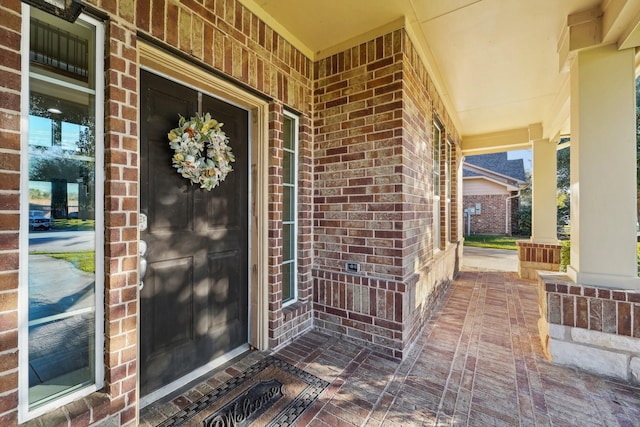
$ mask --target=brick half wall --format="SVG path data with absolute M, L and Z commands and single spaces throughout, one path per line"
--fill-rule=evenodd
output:
M 540 313 L 539 330 L 544 353 L 550 359 L 559 364 L 574 366 L 597 374 L 615 377 L 628 381 L 640 382 L 640 291 L 617 290 L 600 287 L 575 284 L 569 277 L 560 273 L 539 273 L 538 288 Z
M 527 241 L 517 241 L 518 251 L 518 273 L 521 278 L 527 279 L 538 280 L 538 275 L 537 270 L 556 271 L 560 270 L 561 245 L 551 244 L 540 244 Z

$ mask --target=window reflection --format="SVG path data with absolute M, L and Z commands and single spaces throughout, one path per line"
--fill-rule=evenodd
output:
M 86 49 L 78 55 L 91 55 L 90 47 L 94 42 L 94 33 L 84 25 L 74 23 L 70 31 L 62 31 L 56 27 L 71 25 L 47 16 L 48 24 L 33 19 L 40 42 L 32 45 L 28 141 L 29 145 L 29 249 L 28 272 L 29 299 L 29 402 L 31 407 L 36 407 L 95 381 L 95 285 L 96 281 L 95 178 L 95 102 L 91 79 L 87 80 L 87 73 L 75 74 L 68 69 L 58 70 L 58 65 L 67 63 L 68 52 L 59 47 L 45 43 L 48 37 L 74 38 L 74 46 Z M 37 56 L 33 46 L 49 46 L 46 63 L 33 60 Z

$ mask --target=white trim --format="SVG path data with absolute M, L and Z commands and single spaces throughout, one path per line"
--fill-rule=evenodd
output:
M 268 215 L 269 117 L 269 102 L 258 97 L 229 82 L 219 78 L 194 64 L 180 60 L 166 51 L 143 41 L 138 41 L 138 61 L 139 67 L 177 82 L 190 86 L 233 105 L 249 111 L 249 189 L 250 193 L 249 206 L 249 313 L 249 344 L 234 350 L 240 352 L 253 346 L 260 350 L 267 350 L 269 343 L 268 250 Z M 162 390 L 185 385 L 188 377 L 207 374 L 199 370 L 214 369 L 218 360 L 223 363 L 235 354 L 233 351 L 201 368 L 169 385 L 146 396 L 137 396 L 142 407 L 159 398 Z
M 104 89 L 103 72 L 104 50 L 104 23 L 81 13 L 79 20 L 91 25 L 95 31 L 95 57 L 95 89 L 90 89 L 42 76 L 39 80 L 59 85 L 95 95 L 95 210 L 96 214 L 95 225 L 95 324 L 94 383 L 50 401 L 34 409 L 29 410 L 29 394 L 28 309 L 29 305 L 28 276 L 29 236 L 28 215 L 21 214 L 20 219 L 19 255 L 20 259 L 18 309 L 18 339 L 19 349 L 28 349 L 19 352 L 18 411 L 18 421 L 22 423 L 42 415 L 54 409 L 78 399 L 102 388 L 104 384 L 104 257 L 104 129 Z M 22 6 L 21 47 L 21 113 L 20 118 L 21 140 L 21 153 L 28 153 L 29 104 L 30 78 L 35 77 L 30 71 L 29 59 L 30 7 L 23 2 Z M 29 186 L 29 155 L 21 155 L 20 188 L 23 190 Z M 21 213 L 29 207 L 29 192 L 21 190 L 20 201 Z
M 298 301 L 298 229 L 300 222 L 298 218 L 298 197 L 299 161 L 298 157 L 299 153 L 299 117 L 284 109 L 284 116 L 293 120 L 293 150 L 285 150 L 283 145 L 283 151 L 293 152 L 294 169 L 293 186 L 293 211 L 294 211 L 292 224 L 293 236 L 293 268 L 291 272 L 294 278 L 294 286 L 291 299 L 283 303 L 283 308 Z M 283 246 L 289 242 L 283 242 Z
M 512 181 L 517 184 L 525 185 L 527 181 L 525 181 L 512 177 L 487 169 L 465 161 L 463 164 L 463 168 L 468 170 L 468 171 L 476 173 L 482 176 L 487 176 L 491 175 L 500 178 L 505 178 L 503 184 L 510 185 L 515 185 L 506 183 L 506 181 Z M 492 179 L 497 181 L 496 178 L 492 178 Z
M 104 54 L 105 33 L 104 24 L 105 23 L 81 14 L 81 18 L 95 27 L 95 103 L 95 139 L 96 143 L 95 152 L 95 244 L 96 260 L 95 264 L 96 314 L 96 321 L 95 364 L 95 373 L 96 389 L 101 389 L 104 384 L 104 345 L 105 341 L 104 320 L 105 316 L 104 309 L 105 294 L 104 277 L 105 268 L 104 263 L 104 252 L 105 238 L 104 234 L 105 190 L 104 191 L 106 177 L 104 171 L 105 167 L 104 156 L 105 147 L 104 122 Z
M 245 344 L 221 356 L 193 371 L 183 376 L 169 384 L 158 389 L 147 395 L 140 398 L 140 409 L 141 409 L 163 398 L 205 375 L 242 354 L 250 349 L 248 344 Z
M 440 168 L 442 160 L 442 139 L 444 130 L 437 120 L 433 120 L 434 129 L 437 130 L 437 139 L 436 136 L 436 132 L 434 131 L 433 145 L 432 154 L 434 155 L 433 164 L 433 169 L 431 177 L 434 186 L 433 197 L 433 208 L 432 212 L 433 218 L 433 245 L 434 253 L 439 251 L 442 249 L 441 244 L 442 231 L 440 219 L 440 207 L 442 187 L 442 177 L 440 172 Z M 435 176 L 438 175 L 438 187 L 436 192 L 435 183 Z M 436 162 L 435 156 L 436 152 L 438 157 Z
M 446 138 L 445 145 L 445 231 L 446 235 L 445 240 L 446 245 L 453 241 L 452 234 L 451 208 L 452 196 L 452 177 L 453 155 L 453 143 L 450 138 Z
M 249 314 L 250 344 L 261 350 L 267 349 L 269 344 L 268 327 L 269 323 L 268 276 L 268 200 L 269 132 L 268 128 L 269 118 L 269 102 L 258 97 L 227 81 L 221 79 L 194 64 L 182 61 L 169 53 L 155 46 L 140 40 L 138 44 L 138 63 L 141 68 L 147 69 L 157 74 L 177 78 L 210 94 L 219 96 L 227 102 L 250 110 L 250 169 L 251 173 L 250 184 L 251 191 L 249 204 L 250 210 L 250 222 L 251 244 L 249 248 L 250 284 L 250 310 Z
M 22 367 L 28 367 L 29 360 L 28 347 L 28 320 L 29 294 L 23 290 L 23 283 L 27 283 L 28 277 L 28 258 L 29 232 L 28 215 L 20 214 L 19 260 L 20 264 L 19 273 L 18 314 L 18 349 L 27 349 L 27 351 L 19 351 L 18 370 L 19 374 L 18 389 L 18 422 L 22 423 L 38 415 L 29 413 L 29 383 L 28 370 Z M 29 51 L 30 17 L 30 7 L 22 2 L 21 51 L 21 112 L 20 119 L 21 153 L 28 153 L 29 79 L 29 55 L 24 53 Z M 27 188 L 29 184 L 28 173 L 28 156 L 21 154 L 20 189 Z M 20 207 L 29 205 L 29 196 L 28 191 L 22 191 L 20 195 Z
M 494 183 L 500 186 L 505 188 L 508 192 L 521 190 L 520 189 L 520 188 L 488 177 L 486 176 L 473 176 L 469 177 L 464 177 L 462 182 L 466 181 L 470 181 L 483 180 Z M 495 193 L 498 194 L 505 194 L 503 193 Z

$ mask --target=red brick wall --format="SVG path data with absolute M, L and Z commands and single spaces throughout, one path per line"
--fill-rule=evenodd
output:
M 106 28 L 106 34 L 110 41 L 105 54 L 105 163 L 106 167 L 105 194 L 105 370 L 105 390 L 111 399 L 111 412 L 120 414 L 121 425 L 134 424 L 136 417 L 137 349 L 137 298 L 139 281 L 137 273 L 138 261 L 138 217 L 138 170 L 139 160 L 137 134 L 137 56 L 135 48 L 135 40 L 128 31 L 125 24 L 118 19 L 113 19 Z
M 274 198 L 269 205 L 276 213 L 282 192 L 280 185 L 281 116 L 284 105 L 302 113 L 300 120 L 299 241 L 299 304 L 284 310 L 276 300 L 280 277 L 278 258 L 281 248 L 279 214 L 270 214 L 269 286 L 271 293 L 269 333 L 272 347 L 292 337 L 288 330 L 302 331 L 311 327 L 312 203 L 311 122 L 312 62 L 234 0 L 212 0 L 204 3 L 155 0 L 99 2 L 95 0 L 87 2 L 109 16 L 106 26 L 105 77 L 105 347 L 105 390 L 33 421 L 51 425 L 84 425 L 112 416 L 119 425 L 134 425 L 136 416 L 137 346 L 137 229 L 138 169 L 139 165 L 137 112 L 138 94 L 137 34 L 142 33 L 176 49 L 273 99 L 270 142 L 271 157 L 269 189 Z M 0 59 L 0 148 L 3 154 L 0 164 L 0 367 L 0 426 L 17 424 L 17 371 L 18 365 L 17 320 L 20 134 L 20 51 L 21 1 L 9 0 L 0 4 Z
M 0 147 L 2 151 L 0 158 L 0 425 L 15 425 L 17 421 L 16 407 L 18 399 L 18 310 L 19 228 L 20 132 L 20 60 L 20 31 L 21 21 L 19 0 L 0 4 L 0 56 L 1 60 L 0 75 Z
M 403 346 L 408 346 L 413 342 L 427 318 L 443 297 L 456 270 L 456 261 L 462 254 L 457 242 L 461 237 L 457 222 L 459 185 L 457 171 L 460 166 L 461 151 L 459 135 L 429 74 L 409 37 L 405 32 L 403 55 L 403 98 L 405 130 L 404 139 L 405 194 L 409 194 L 405 217 L 412 219 L 412 227 L 407 226 L 404 255 L 407 289 L 405 300 L 406 305 L 403 334 Z M 433 194 L 433 140 L 435 119 L 441 127 L 440 174 L 440 204 L 436 208 L 434 217 Z M 445 168 L 446 141 L 452 142 L 451 199 L 449 217 L 450 231 L 447 227 L 446 200 L 446 179 Z M 432 241 L 434 219 L 440 230 L 440 241 L 436 250 L 436 242 Z
M 555 271 L 560 271 L 562 245 L 556 244 L 545 244 L 535 243 L 528 241 L 521 240 L 517 242 L 518 250 L 518 272 L 520 277 L 529 279 L 538 280 L 538 270 Z
M 271 161 L 269 168 L 269 255 L 269 337 L 269 348 L 277 347 L 313 326 L 311 298 L 313 290 L 311 271 L 313 259 L 312 254 L 312 159 L 311 154 L 312 136 L 308 118 L 302 117 L 299 124 L 298 165 L 299 182 L 298 195 L 299 226 L 298 231 L 298 302 L 283 308 L 282 302 L 282 274 L 281 270 L 283 246 L 282 231 L 283 187 L 282 183 L 283 127 L 284 110 L 282 104 L 272 103 L 270 107 L 269 130 L 269 154 Z
M 446 272 L 437 268 L 439 276 L 427 273 L 433 266 L 434 245 L 432 230 L 434 217 L 432 175 L 432 144 L 434 111 L 443 123 L 457 150 L 458 140 L 455 130 L 423 65 L 404 30 L 398 30 L 316 62 L 314 163 L 315 167 L 315 276 L 314 295 L 316 324 L 326 330 L 373 343 L 382 354 L 399 358 L 421 324 L 422 314 L 427 312 L 438 283 L 445 281 Z M 360 262 L 361 272 L 354 275 L 344 273 L 346 261 Z M 420 293 L 420 301 L 416 301 L 417 286 L 428 291 Z
M 541 315 L 549 323 L 585 329 L 628 337 L 640 338 L 640 294 L 636 291 L 617 290 L 577 284 L 570 282 L 566 276 L 559 275 L 555 277 L 551 275 L 543 275 L 538 281 Z
M 463 205 L 464 208 L 473 207 L 480 202 L 482 208 L 481 215 L 471 215 L 471 234 L 508 234 L 505 232 L 506 222 L 506 201 L 509 196 L 508 194 L 502 194 L 498 195 L 472 195 L 464 196 Z

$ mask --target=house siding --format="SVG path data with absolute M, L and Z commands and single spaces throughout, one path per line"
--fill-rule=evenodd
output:
M 489 195 L 500 195 L 509 194 L 509 192 L 505 186 L 482 178 L 469 178 L 464 181 L 463 192 L 464 197 L 468 196 Z
M 277 348 L 314 326 L 372 345 L 389 357 L 402 358 L 429 313 L 446 290 L 461 250 L 459 241 L 457 183 L 453 185 L 452 237 L 441 242 L 442 250 L 435 255 L 431 238 L 433 204 L 430 167 L 432 119 L 439 116 L 455 146 L 454 161 L 457 171 L 460 157 L 459 137 L 406 32 L 398 30 L 314 63 L 235 0 L 210 0 L 205 2 L 158 0 L 85 2 L 106 15 L 105 68 L 105 389 L 24 424 L 31 425 L 87 425 L 102 422 L 135 426 L 137 415 L 138 337 L 138 201 L 139 195 L 138 52 L 139 36 L 180 52 L 187 57 L 272 100 L 268 120 L 268 264 L 267 268 L 269 348 Z M 21 1 L 4 1 L 0 7 L 3 18 L 0 27 L 0 182 L 0 425 L 16 425 L 18 397 L 18 317 L 20 192 Z M 299 113 L 298 242 L 298 302 L 282 307 L 282 121 L 285 108 Z M 361 274 L 344 274 L 345 260 L 361 262 Z

